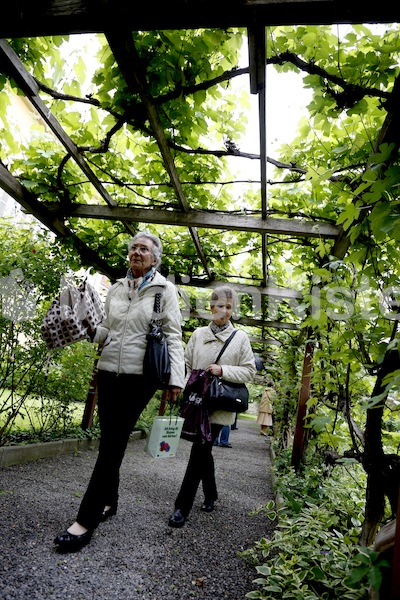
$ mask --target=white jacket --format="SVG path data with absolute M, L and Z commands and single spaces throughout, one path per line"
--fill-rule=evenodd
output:
M 211 324 L 207 326 L 196 329 L 189 340 L 185 350 L 185 360 L 187 372 L 186 379 L 188 379 L 192 369 L 204 369 L 214 363 L 223 345 L 235 329 L 230 322 L 228 328 L 216 334 L 211 330 Z M 243 330 L 238 330 L 218 362 L 223 371 L 221 379 L 238 383 L 244 383 L 253 381 L 256 371 L 254 356 L 248 336 Z M 219 410 L 211 413 L 211 422 L 223 425 L 233 424 L 235 417 L 235 413 Z
M 149 331 L 149 325 L 153 315 L 154 299 L 156 292 L 162 292 L 161 308 L 162 312 L 161 317 L 163 329 L 167 339 L 171 368 L 170 385 L 184 388 L 184 359 L 181 328 L 181 315 L 176 287 L 157 271 L 154 279 L 144 287 L 130 300 L 129 293 L 129 286 L 127 278 L 118 279 L 108 292 L 105 303 L 106 317 L 98 327 L 93 341 L 104 344 L 98 364 L 98 368 L 102 370 L 124 374 L 143 374 L 143 361 L 146 348 L 146 335 Z

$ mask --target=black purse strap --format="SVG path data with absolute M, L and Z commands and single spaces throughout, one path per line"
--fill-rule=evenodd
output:
M 225 342 L 217 357 L 215 361 L 215 363 L 218 363 L 222 355 L 225 351 L 230 342 L 237 332 L 235 329 L 229 337 Z
M 154 300 L 153 314 L 155 314 L 157 318 L 152 318 L 151 320 L 151 324 L 158 324 L 158 326 L 161 322 L 157 317 L 161 312 L 161 296 L 162 296 L 161 292 L 157 292 L 155 295 Z
M 161 292 L 157 292 L 155 295 L 154 302 L 154 312 L 157 314 L 161 313 Z

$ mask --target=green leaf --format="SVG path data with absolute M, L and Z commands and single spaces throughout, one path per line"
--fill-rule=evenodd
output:
M 357 208 L 353 203 L 349 203 L 346 207 L 344 211 L 340 214 L 337 220 L 337 225 L 343 224 L 343 227 L 346 231 L 356 219 L 358 219 L 360 212 L 360 208 Z
M 382 572 L 380 568 L 376 566 L 371 566 L 371 567 L 368 573 L 368 579 L 371 585 L 375 591 L 379 591 L 380 588 L 382 583 L 382 579 L 383 577 Z
M 81 55 L 76 63 L 75 62 L 74 68 L 74 72 L 76 77 L 78 81 L 81 86 L 85 83 L 86 77 L 86 64 Z
M 265 565 L 261 565 L 256 567 L 257 572 L 263 575 L 268 576 L 269 576 L 271 572 L 269 567 Z

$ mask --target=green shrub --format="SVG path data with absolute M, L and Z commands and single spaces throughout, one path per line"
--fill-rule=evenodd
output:
M 296 474 L 282 461 L 277 487 L 281 500 L 280 507 L 276 510 L 274 501 L 269 503 L 263 508 L 267 518 L 280 517 L 272 539 L 261 538 L 253 548 L 242 554 L 255 565 L 260 577 L 253 582 L 262 587 L 247 594 L 247 598 L 267 600 L 288 598 L 298 600 L 359 600 L 368 598 L 368 588 L 372 586 L 379 590 L 383 570 L 388 565 L 371 549 L 359 547 L 358 541 L 364 508 L 362 480 L 365 476 L 360 466 L 354 465 L 328 473 L 322 468 L 306 467 L 302 476 Z

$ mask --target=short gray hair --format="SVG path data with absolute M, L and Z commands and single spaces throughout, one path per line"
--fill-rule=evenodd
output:
M 157 269 L 161 262 L 161 258 L 163 249 L 162 244 L 158 236 L 147 231 L 139 232 L 135 234 L 133 238 L 129 241 L 128 246 L 128 253 L 139 238 L 144 238 L 149 239 L 153 244 L 152 254 L 157 261 L 155 266 Z
M 234 310 L 238 305 L 238 300 L 237 295 L 234 289 L 227 285 L 220 285 L 214 289 L 211 295 L 210 301 L 210 305 L 213 306 L 226 297 L 226 300 L 231 300 Z

